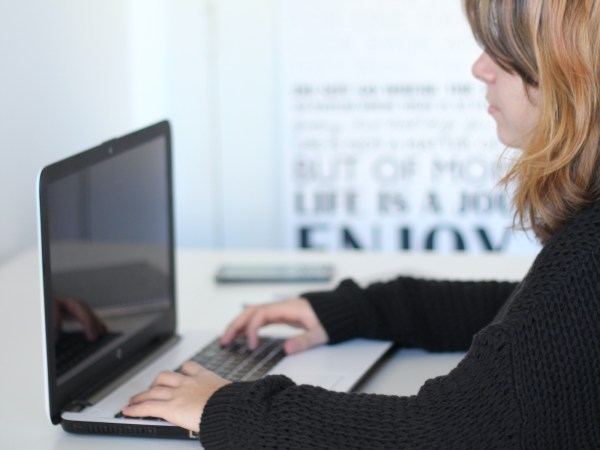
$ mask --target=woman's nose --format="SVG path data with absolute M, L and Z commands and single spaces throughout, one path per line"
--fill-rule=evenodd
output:
M 494 68 L 495 64 L 491 57 L 484 51 L 479 57 L 473 64 L 472 69 L 472 73 L 475 78 L 485 83 L 492 83 L 495 79 L 495 73 Z

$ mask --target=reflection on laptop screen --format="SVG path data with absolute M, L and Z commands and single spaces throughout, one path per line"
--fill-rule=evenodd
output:
M 54 321 L 50 342 L 54 342 L 56 382 L 58 386 L 69 381 L 109 353 L 120 359 L 123 344 L 135 345 L 135 336 L 146 337 L 161 330 L 161 323 L 172 309 L 172 289 L 170 195 L 166 136 L 159 136 L 130 148 L 107 149 L 108 156 L 49 182 L 46 191 L 46 213 L 50 283 Z

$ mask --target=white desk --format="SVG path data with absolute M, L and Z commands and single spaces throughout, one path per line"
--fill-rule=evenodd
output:
M 293 295 L 303 291 L 327 289 L 337 283 L 341 278 L 352 277 L 361 283 L 392 278 L 400 273 L 433 278 L 518 280 L 525 274 L 533 258 L 528 256 L 469 255 L 420 255 L 364 253 L 343 253 L 257 252 L 181 250 L 177 256 L 179 316 L 179 329 L 183 331 L 200 327 L 221 330 L 243 304 L 268 301 L 277 297 Z M 0 282 L 3 312 L 0 316 L 0 346 L 3 362 L 0 377 L 0 448 L 47 449 L 126 449 L 199 448 L 195 442 L 70 435 L 51 425 L 45 415 L 40 302 L 40 282 L 37 251 L 31 250 L 0 267 Z M 336 269 L 336 280 L 330 285 L 216 285 L 212 280 L 218 266 L 225 263 L 246 262 L 299 262 L 332 262 Z M 425 379 L 446 373 L 454 367 L 461 358 L 461 354 L 431 354 L 414 350 L 401 350 L 385 361 L 361 386 L 360 391 L 404 395 L 415 394 Z

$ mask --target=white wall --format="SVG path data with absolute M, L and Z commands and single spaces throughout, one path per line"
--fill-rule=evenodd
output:
M 281 163 L 276 141 L 277 119 L 277 38 L 275 25 L 277 18 L 277 0 L 180 0 L 171 2 L 164 0 L 133 0 L 131 17 L 133 49 L 134 116 L 142 122 L 150 122 L 164 109 L 172 122 L 174 138 L 178 239 L 180 245 L 268 248 L 282 246 L 281 203 L 278 194 Z
M 0 120 L 3 162 L 0 166 L 0 200 L 3 210 L 0 220 L 0 262 L 36 242 L 35 182 L 38 170 L 46 164 L 165 117 L 171 119 L 174 135 L 178 240 L 181 245 L 218 246 L 273 247 L 280 245 L 279 206 L 276 195 L 277 161 L 274 157 L 275 79 L 274 38 L 275 0 L 180 0 L 172 2 L 164 0 L 61 0 L 50 2 L 39 0 L 0 3 L 0 55 L 2 62 L 0 77 Z
M 214 63 L 212 15 L 212 4 L 206 0 L 180 0 L 173 2 L 162 0 L 131 0 L 130 18 L 132 50 L 131 57 L 133 73 L 131 79 L 133 94 L 131 101 L 136 119 L 141 123 L 151 123 L 165 116 L 171 121 L 173 136 L 177 237 L 180 245 L 193 245 L 210 246 L 217 244 L 218 216 L 217 164 L 218 144 L 215 131 L 215 107 L 217 100 L 214 94 L 214 76 L 212 69 Z
M 111 135 L 125 132 L 135 124 L 131 102 L 130 64 L 129 25 L 127 3 L 117 0 L 98 1 L 94 2 L 26 0 L 15 2 L 4 1 L 0 3 L 0 126 L 2 162 L 0 166 L 0 203 L 2 210 L 0 217 L 0 262 L 20 250 L 34 245 L 36 237 L 35 182 L 38 171 L 43 164 L 69 155 L 101 141 Z
M 222 199 L 221 206 L 222 228 L 218 238 L 227 246 L 240 247 L 272 247 L 282 245 L 283 241 L 280 192 L 282 183 L 282 153 L 277 140 L 279 101 L 276 95 L 279 89 L 277 67 L 278 42 L 276 25 L 278 0 L 216 0 L 215 20 L 217 35 L 217 66 L 218 120 L 221 177 L 219 181 L 219 188 Z

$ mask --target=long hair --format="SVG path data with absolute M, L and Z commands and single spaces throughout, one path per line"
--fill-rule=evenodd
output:
M 476 40 L 500 67 L 521 77 L 527 90 L 537 89 L 536 104 L 539 109 L 539 120 L 527 138 L 523 149 L 501 181 L 506 186 L 510 185 L 514 188 L 513 203 L 515 210 L 515 223 L 526 229 L 531 229 L 543 244 L 583 209 L 600 198 L 600 12 L 595 0 L 464 0 L 464 8 Z

